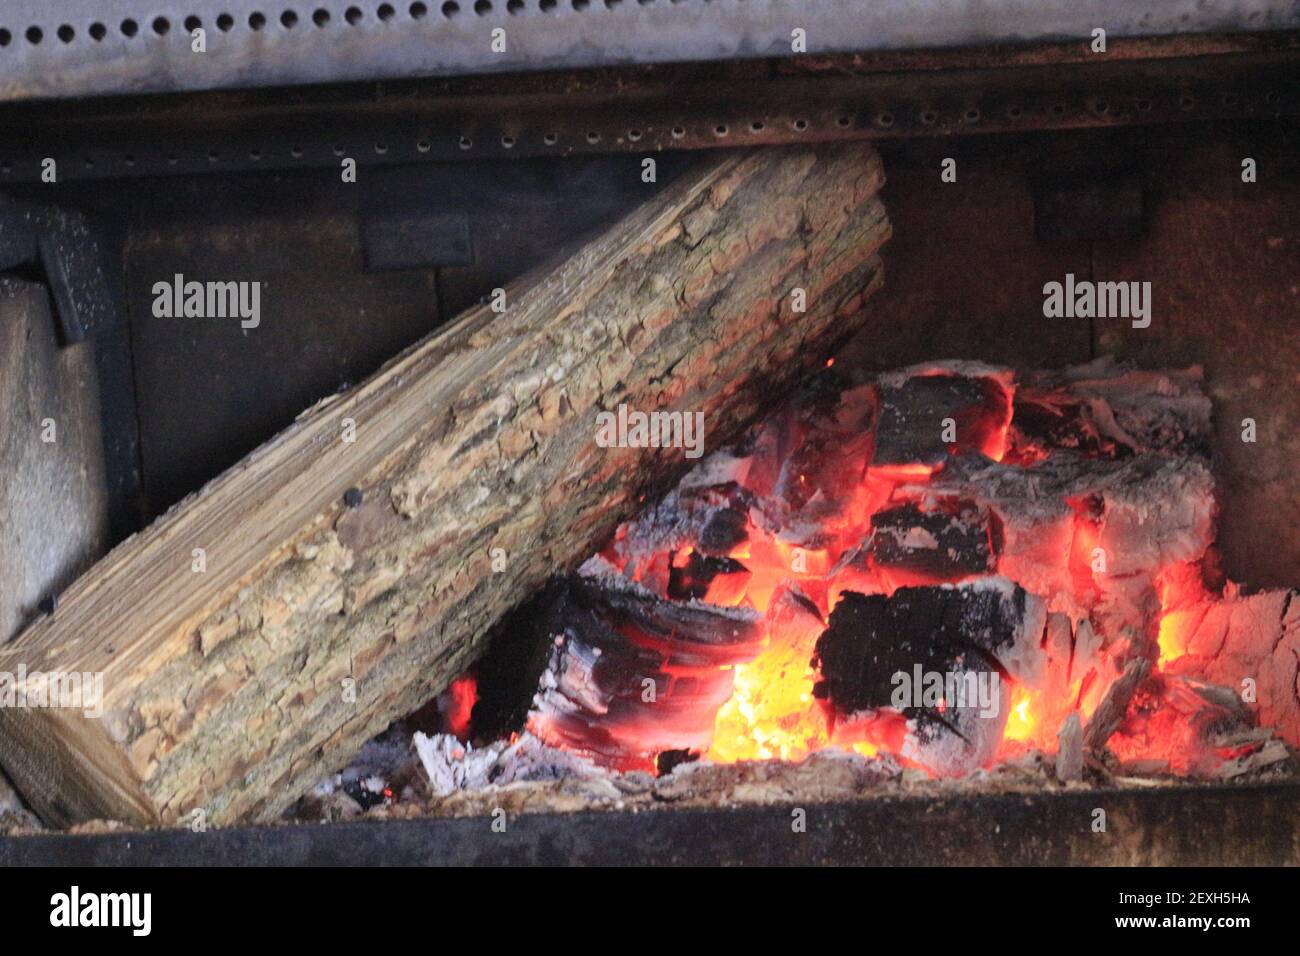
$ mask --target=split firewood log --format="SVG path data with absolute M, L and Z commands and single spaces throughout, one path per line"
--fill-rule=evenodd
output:
M 664 491 L 691 463 L 680 447 L 603 447 L 597 441 L 597 414 L 619 410 L 703 417 L 710 445 L 730 439 L 781 391 L 861 326 L 862 299 L 881 282 L 877 251 L 890 230 L 877 195 L 883 176 L 874 150 L 858 146 L 748 152 L 709 157 L 629 216 L 554 265 L 510 286 L 505 314 L 477 307 L 393 361 L 359 388 L 320 406 L 140 534 L 124 542 L 61 596 L 56 613 L 34 624 L 3 651 L 0 671 L 28 674 L 12 691 L 34 689 L 38 673 L 103 675 L 103 698 L 90 707 L 0 707 L 0 763 L 32 806 L 53 825 L 109 817 L 140 824 L 188 820 L 196 810 L 215 823 L 275 818 L 320 777 L 343 766 L 374 734 L 442 689 L 480 653 L 490 624 L 558 572 L 576 567 L 647 496 Z

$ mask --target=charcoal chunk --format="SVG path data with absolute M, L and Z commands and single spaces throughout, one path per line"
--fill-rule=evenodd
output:
M 879 416 L 872 466 L 915 466 L 938 467 L 952 454 L 970 450 L 988 452 L 998 441 L 1011 412 L 1006 390 L 995 380 L 951 374 L 914 375 L 897 385 L 881 385 Z M 954 441 L 945 440 L 945 419 L 951 419 L 955 425 Z
M 1063 390 L 1042 392 L 1026 388 L 1018 390 L 1013 404 L 1012 435 L 1017 458 L 1029 458 L 1031 453 L 1044 454 L 1053 449 L 1068 449 L 1093 457 L 1118 458 L 1131 456 L 1134 450 L 1130 445 L 1103 433 L 1097 422 L 1098 410 L 1094 404 L 1072 396 Z
M 1023 376 L 1016 390 L 1008 461 L 1031 462 L 1061 448 L 1092 457 L 1119 459 L 1147 452 L 1205 459 L 1209 457 L 1211 441 L 1210 402 L 1201 389 L 1201 369 L 1159 371 L 1136 370 L 1108 359 L 1101 359 L 1059 372 L 1034 373 Z
M 943 672 L 956 668 L 982 668 L 1004 671 L 996 652 L 1013 642 L 1023 614 L 1025 593 L 1017 587 L 1009 601 L 1004 593 L 994 589 L 933 586 L 901 588 L 892 596 L 846 592 L 831 614 L 827 628 L 815 646 L 816 662 L 822 676 L 813 693 L 829 701 L 837 711 L 848 714 L 865 709 L 891 706 L 896 673 L 911 674 L 916 663 L 928 670 Z M 937 717 L 921 708 L 905 708 L 903 713 L 929 720 Z
M 672 773 L 677 766 L 698 761 L 701 757 L 701 753 L 682 749 L 661 751 L 656 757 L 656 773 L 660 776 L 665 776 Z
M 734 686 L 730 665 L 751 661 L 763 647 L 758 614 L 751 610 L 663 600 L 619 575 L 571 577 L 557 598 L 562 608 L 549 619 L 564 623 L 550 637 L 550 657 L 539 681 L 527 727 L 544 742 L 587 755 L 604 766 L 625 770 L 654 770 L 656 755 L 668 750 L 706 750 L 710 742 L 716 711 L 731 695 Z
M 712 557 L 693 550 L 682 567 L 675 562 L 671 565 L 667 594 L 670 599 L 684 601 L 705 599 L 714 580 L 719 577 L 734 577 L 739 585 L 750 578 L 750 572 L 740 561 L 727 557 Z
M 872 566 L 906 578 L 911 577 L 936 582 L 951 582 L 967 577 L 991 572 L 996 566 L 994 518 L 988 511 L 969 501 L 952 501 L 932 510 L 924 510 L 912 502 L 880 512 L 872 517 L 872 535 L 867 551 Z
M 992 760 L 1005 725 L 1012 676 L 1039 644 L 1046 616 L 1041 602 L 1007 580 L 994 577 L 958 586 L 902 587 L 891 596 L 846 592 L 831 614 L 827 628 L 816 644 L 814 662 L 821 674 L 813 693 L 843 719 L 868 710 L 893 709 L 908 718 L 908 734 L 902 754 L 942 774 L 963 774 Z
M 748 539 L 748 518 L 745 512 L 731 508 L 724 508 L 712 513 L 700 533 L 698 545 L 701 551 L 713 555 L 725 555 Z

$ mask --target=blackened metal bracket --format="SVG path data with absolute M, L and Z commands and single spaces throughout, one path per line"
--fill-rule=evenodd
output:
M 66 344 L 79 342 L 101 330 L 119 326 L 121 322 L 119 299 L 114 292 L 111 258 L 101 233 L 84 213 L 53 206 L 37 205 L 0 197 L 0 271 L 37 267 L 50 290 L 62 341 Z

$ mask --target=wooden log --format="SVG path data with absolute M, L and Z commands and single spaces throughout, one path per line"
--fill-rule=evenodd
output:
M 187 821 L 199 810 L 209 823 L 272 819 L 321 776 L 344 765 L 367 739 L 441 689 L 480 652 L 488 625 L 558 571 L 570 569 L 594 550 L 643 497 L 664 490 L 688 464 L 680 448 L 599 448 L 595 415 L 623 404 L 634 410 L 703 412 L 709 443 L 721 443 L 751 421 L 772 396 L 861 325 L 861 301 L 880 281 L 877 250 L 890 231 L 876 194 L 883 179 L 878 157 L 867 147 L 757 151 L 711 157 L 576 253 L 508 288 L 504 315 L 480 306 L 399 357 L 356 390 L 311 408 L 295 425 L 114 551 L 64 594 L 57 613 L 26 630 L 0 657 L 0 671 L 103 673 L 102 718 L 72 708 L 0 707 L 0 762 L 32 806 L 54 825 L 106 817 L 142 824 Z M 795 289 L 806 290 L 806 311 L 795 312 Z

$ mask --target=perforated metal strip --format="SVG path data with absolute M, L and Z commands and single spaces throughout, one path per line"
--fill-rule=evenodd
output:
M 793 61 L 644 67 L 639 69 L 367 84 L 321 89 L 309 97 L 294 89 L 125 97 L 65 103 L 55 110 L 44 100 L 0 106 L 0 185 L 40 182 L 47 159 L 57 161 L 58 181 L 336 166 L 346 156 L 365 166 L 451 160 L 669 150 L 847 139 L 882 139 L 1194 121 L 1263 119 L 1300 114 L 1300 34 L 1288 33 L 1284 43 L 1254 37 L 1246 50 L 1209 55 L 1000 67 L 956 66 L 898 71 L 858 70 L 860 56 L 823 56 L 813 70 L 789 70 Z M 967 55 L 963 53 L 929 57 L 931 63 Z
M 1300 0 L 833 0 L 332 0 L 190 0 L 176 3 L 143 0 L 8 0 L 0 5 L 0 100 L 212 89 L 790 55 L 794 30 L 804 30 L 807 53 L 913 49 L 1088 38 L 1093 28 L 1105 28 L 1109 37 L 1300 28 Z M 205 52 L 194 52 L 194 29 L 203 29 Z

